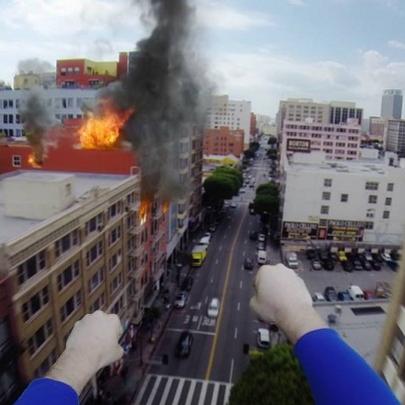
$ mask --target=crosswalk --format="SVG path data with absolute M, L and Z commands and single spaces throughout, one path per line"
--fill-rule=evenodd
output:
M 134 405 L 227 405 L 232 384 L 228 383 L 195 379 L 164 375 L 148 374 L 136 398 Z

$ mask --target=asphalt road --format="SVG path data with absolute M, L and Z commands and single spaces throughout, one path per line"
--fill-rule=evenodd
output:
M 243 353 L 243 347 L 245 343 L 255 346 L 257 329 L 260 325 L 249 307 L 249 301 L 253 293 L 253 279 L 258 266 L 252 271 L 243 270 L 243 259 L 248 255 L 255 260 L 256 242 L 249 241 L 249 232 L 260 230 L 259 218 L 248 213 L 248 204 L 253 200 L 255 189 L 246 188 L 246 192 L 233 199 L 237 204 L 236 208 L 227 208 L 227 215 L 218 227 L 212 238 L 205 263 L 201 268 L 193 270 L 194 282 L 186 307 L 180 310 L 174 310 L 166 330 L 159 343 L 155 357 L 165 354 L 169 355 L 169 364 L 152 366 L 136 400 L 136 404 L 199 404 L 225 404 L 229 395 L 231 384 L 238 379 L 248 363 L 248 356 Z M 174 350 L 182 330 L 190 330 L 194 337 L 191 355 L 185 359 L 179 359 L 174 356 Z M 251 167 L 250 173 L 256 180 L 256 186 L 268 180 L 268 165 L 261 154 Z M 210 319 L 207 315 L 207 305 L 214 296 L 221 300 L 221 311 L 217 319 Z M 270 262 L 275 263 L 279 261 L 279 253 L 268 246 Z

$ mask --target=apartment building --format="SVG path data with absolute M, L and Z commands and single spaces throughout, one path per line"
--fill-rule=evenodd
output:
M 360 155 L 361 133 L 361 127 L 358 123 L 357 119 L 350 119 L 344 124 L 322 124 L 314 122 L 312 118 L 308 118 L 303 122 L 299 122 L 286 120 L 283 126 L 281 148 L 282 162 L 285 156 L 297 152 L 323 151 L 328 159 L 345 160 L 349 160 L 358 159 Z
M 361 126 L 362 120 L 363 110 L 356 107 L 355 103 L 348 102 L 334 101 L 328 103 L 320 102 L 316 102 L 311 99 L 290 98 L 286 100 L 281 100 L 279 106 L 279 110 L 276 117 L 277 131 L 278 136 L 281 137 L 283 126 L 285 121 L 294 121 L 299 122 L 304 121 L 308 118 L 312 119 L 314 123 L 325 125 L 328 124 L 345 124 L 350 119 L 356 118 Z
M 372 141 L 381 142 L 379 143 L 384 143 L 385 137 L 385 129 L 387 124 L 387 120 L 383 118 L 379 117 L 370 117 L 369 120 L 369 124 L 368 139 Z
M 204 131 L 203 146 L 203 151 L 204 155 L 220 155 L 225 156 L 231 154 L 239 158 L 240 158 L 243 153 L 244 149 L 244 134 L 242 130 L 231 130 L 227 127 L 222 127 L 218 129 L 207 129 Z
M 64 120 L 83 117 L 83 107 L 88 106 L 90 107 L 95 105 L 96 98 L 98 93 L 96 89 L 83 89 L 43 88 L 39 94 L 43 101 L 44 105 L 56 122 L 63 122 Z M 7 137 L 18 137 L 25 136 L 20 110 L 24 108 L 27 98 L 30 93 L 28 90 L 0 90 L 0 133 L 2 133 Z
M 405 120 L 399 119 L 389 119 L 387 122 L 386 127 L 385 146 L 387 151 L 397 153 L 400 157 L 405 157 Z
M 403 180 L 405 173 L 405 169 L 398 167 L 394 156 L 387 154 L 384 160 L 374 159 L 346 161 L 327 160 L 323 152 L 315 152 L 311 154 L 295 154 L 286 161 L 284 176 L 281 189 L 282 223 L 282 238 L 285 242 L 292 241 L 317 241 L 351 243 L 356 242 L 357 246 L 364 245 L 379 247 L 399 247 L 403 242 L 405 221 L 403 210 L 405 202 L 405 188 Z
M 390 305 L 385 323 L 375 364 L 376 369 L 382 376 L 391 388 L 401 404 L 405 403 L 405 352 L 404 348 L 405 342 L 405 268 L 403 260 L 400 269 L 397 274 L 393 287 Z
M 388 119 L 396 119 L 398 120 L 402 118 L 402 114 L 403 98 L 402 90 L 396 89 L 388 89 L 384 90 L 381 103 L 381 117 Z
M 207 119 L 206 128 L 211 129 L 218 129 L 222 127 L 227 127 L 232 130 L 244 130 L 244 148 L 247 149 L 249 145 L 250 141 L 251 117 L 251 102 L 244 100 L 231 100 L 228 95 L 222 95 L 220 96 L 213 96 L 207 113 Z
M 143 312 L 143 299 L 147 278 L 145 267 L 144 244 L 147 238 L 145 227 L 146 218 L 140 214 L 140 175 L 105 175 L 30 171 L 32 172 L 15 172 L 2 177 L 0 181 L 0 273 L 10 279 L 10 291 L 14 315 L 12 319 L 18 340 L 23 349 L 19 362 L 25 380 L 44 374 L 63 350 L 68 336 L 75 322 L 86 313 L 100 309 L 118 314 L 123 323 L 140 320 Z

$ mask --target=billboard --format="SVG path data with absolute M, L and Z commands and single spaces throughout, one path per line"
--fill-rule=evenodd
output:
M 282 234 L 282 238 L 285 239 L 296 240 L 300 240 L 317 239 L 318 232 L 318 223 L 290 222 L 283 222 Z
M 309 153 L 311 150 L 311 140 L 307 139 L 287 139 L 287 151 Z

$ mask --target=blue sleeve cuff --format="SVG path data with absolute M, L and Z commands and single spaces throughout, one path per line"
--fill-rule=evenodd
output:
M 383 380 L 365 361 L 360 355 L 344 342 L 335 330 L 326 328 L 310 332 L 301 337 L 296 344 L 294 351 L 301 364 L 310 386 L 316 405 L 341 405 L 348 404 L 355 405 L 359 404 L 376 405 L 400 405 L 388 386 Z
M 68 385 L 62 382 L 47 378 L 42 378 L 33 380 L 20 397 L 15 404 L 16 405 L 75 405 L 79 404 L 78 396 L 75 390 Z

